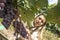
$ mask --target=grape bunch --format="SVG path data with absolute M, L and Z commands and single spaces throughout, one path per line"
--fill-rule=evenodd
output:
M 13 22 L 13 26 L 15 27 L 15 33 L 19 34 L 23 37 L 28 39 L 27 33 L 28 35 L 28 33 L 23 24 L 21 21 L 16 20 L 16 21 Z
M 6 0 L 6 2 L 4 8 L 4 12 L 1 12 L 1 17 L 3 18 L 3 22 L 2 23 L 6 28 L 7 30 L 8 28 L 15 17 L 16 14 L 15 13 L 14 8 L 12 4 L 12 0 Z M 1 11 L 2 11 L 2 10 L 1 9 Z M 3 16 L 2 17 L 2 15 L 3 15 Z

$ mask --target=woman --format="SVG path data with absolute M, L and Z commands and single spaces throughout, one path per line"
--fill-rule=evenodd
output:
M 45 16 L 42 14 L 40 14 L 36 16 L 35 17 L 33 22 L 34 28 L 32 31 L 32 35 L 31 33 L 32 40 L 38 40 L 38 39 L 39 38 L 41 38 L 39 40 L 42 40 L 43 38 L 42 39 L 43 32 L 45 28 L 46 20 Z M 39 36 L 39 35 L 40 35 L 41 36 Z

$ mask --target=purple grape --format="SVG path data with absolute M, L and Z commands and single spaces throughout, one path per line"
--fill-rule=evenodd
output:
M 8 29 L 10 25 L 13 20 L 14 18 L 15 20 L 14 16 L 16 15 L 14 11 L 14 8 L 12 4 L 12 0 L 6 0 L 5 7 L 4 6 L 5 13 L 3 17 L 3 21 L 2 24 Z M 2 12 L 2 14 L 3 14 L 3 13 Z

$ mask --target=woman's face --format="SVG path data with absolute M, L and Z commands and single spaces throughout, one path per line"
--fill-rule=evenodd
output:
M 35 27 L 40 26 L 44 24 L 46 20 L 44 16 L 43 15 L 39 15 L 41 16 L 36 17 L 34 22 L 34 26 L 37 26 Z

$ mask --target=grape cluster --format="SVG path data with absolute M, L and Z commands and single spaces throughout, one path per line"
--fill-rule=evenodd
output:
M 15 15 L 15 11 L 14 8 L 12 4 L 12 0 L 0 0 L 0 18 L 3 18 L 3 20 L 2 24 L 8 29 L 8 28 L 10 25 L 12 21 L 15 17 L 16 13 Z
M 17 20 L 13 23 L 13 24 L 15 28 L 16 33 L 18 33 L 23 37 L 28 39 L 27 33 L 28 35 L 28 33 L 25 28 L 22 22 Z

